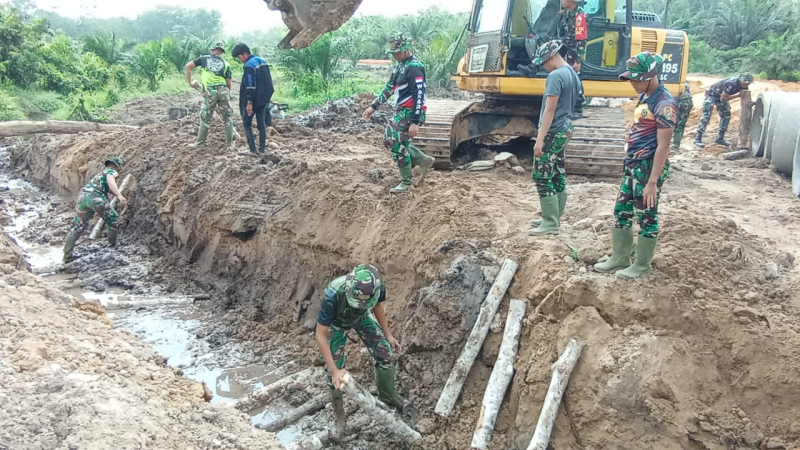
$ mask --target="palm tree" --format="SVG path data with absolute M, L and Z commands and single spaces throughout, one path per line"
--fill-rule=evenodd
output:
M 164 78 L 165 66 L 163 58 L 163 47 L 161 41 L 152 41 L 145 44 L 141 44 L 135 47 L 134 52 L 130 57 L 129 64 L 134 74 L 147 82 L 148 88 L 152 91 L 156 91 L 160 82 Z
M 95 54 L 105 61 L 109 65 L 114 65 L 121 61 L 125 44 L 123 40 L 117 37 L 115 33 L 111 32 L 110 34 L 97 33 L 93 35 L 88 35 L 83 38 L 83 46 L 84 52 L 91 52 Z

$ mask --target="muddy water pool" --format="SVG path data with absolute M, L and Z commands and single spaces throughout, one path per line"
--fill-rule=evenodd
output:
M 155 350 L 167 359 L 168 364 L 181 370 L 185 376 L 205 383 L 213 394 L 211 403 L 229 403 L 277 379 L 272 373 L 285 361 L 271 361 L 269 356 L 257 356 L 246 343 L 227 339 L 222 342 L 210 342 L 209 337 L 217 337 L 213 315 L 201 304 L 152 307 L 106 311 L 113 320 L 115 328 L 128 331 L 152 345 Z M 3 229 L 22 249 L 32 271 L 55 283 L 69 294 L 89 300 L 96 300 L 104 305 L 125 300 L 132 294 L 117 286 L 108 286 L 101 293 L 85 290 L 75 274 L 60 272 L 63 246 L 45 242 L 34 242 L 26 231 L 34 222 L 47 220 L 60 200 L 55 199 L 26 181 L 9 176 L 7 148 L 0 148 L 0 209 L 7 218 Z M 276 402 L 265 409 L 256 410 L 251 417 L 254 425 L 264 424 L 277 417 L 280 410 L 287 406 Z M 297 423 L 277 432 L 278 439 L 286 445 L 301 437 L 301 428 Z M 78 243 L 78 250 L 91 242 L 87 231 Z M 153 286 L 152 292 L 165 292 L 157 286 Z

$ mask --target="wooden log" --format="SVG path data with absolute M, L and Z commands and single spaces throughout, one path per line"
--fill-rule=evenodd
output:
M 570 375 L 579 358 L 584 344 L 576 339 L 571 339 L 566 348 L 559 358 L 552 366 L 553 373 L 551 381 L 535 431 L 527 450 L 546 450 L 561 400 L 567 386 Z
M 325 430 L 314 435 L 303 438 L 286 446 L 286 450 L 323 450 L 331 439 L 331 435 L 330 430 Z M 372 421 L 371 417 L 362 416 L 348 424 L 345 435 L 350 436 L 358 433 L 368 426 Z
M 484 450 L 488 448 L 494 430 L 496 419 L 506 391 L 512 379 L 514 372 L 514 361 L 518 351 L 519 338 L 526 309 L 526 302 L 519 300 L 511 299 L 506 321 L 504 334 L 500 350 L 488 383 L 477 424 L 472 441 L 472 449 Z
M 751 92 L 746 89 L 740 91 L 741 96 L 740 121 L 738 143 L 739 149 L 751 149 L 750 141 L 752 117 L 751 100 Z
M 247 412 L 265 405 L 282 395 L 288 390 L 293 388 L 298 389 L 306 389 L 312 384 L 309 380 L 317 371 L 313 368 L 308 368 L 288 376 L 254 391 L 246 396 L 241 398 L 229 405 L 240 411 Z
M 90 235 L 90 239 L 96 239 L 99 233 L 103 226 L 104 222 L 102 216 L 98 221 Z M 119 192 L 122 193 L 127 186 L 130 179 L 131 179 L 131 175 L 127 174 L 123 180 L 122 183 L 119 187 Z M 115 206 L 118 200 L 116 196 L 110 201 L 111 207 Z
M 98 131 L 113 131 L 138 129 L 139 127 L 127 125 L 113 124 L 104 124 L 92 122 L 78 121 L 8 121 L 4 122 L 0 122 L 0 137 L 16 136 L 41 133 L 72 134 L 83 132 Z
M 460 394 L 463 385 L 474 362 L 482 346 L 500 302 L 505 294 L 518 267 L 516 262 L 506 258 L 482 306 L 475 324 L 459 357 L 443 389 L 434 411 L 438 415 L 445 417 L 449 415 Z
M 331 395 L 327 393 L 325 394 L 321 394 L 314 397 L 302 405 L 271 421 L 259 427 L 260 428 L 270 432 L 276 432 L 300 420 L 301 418 L 314 413 L 324 408 Z
M 736 160 L 751 156 L 751 151 L 748 147 L 748 149 L 739 150 L 728 152 L 722 154 L 722 158 L 725 160 Z
M 350 374 L 346 373 L 344 377 L 344 390 L 348 397 L 360 406 L 366 415 L 381 422 L 386 429 L 406 443 L 410 444 L 422 438 L 421 435 L 400 419 L 395 416 L 391 410 L 360 386 Z

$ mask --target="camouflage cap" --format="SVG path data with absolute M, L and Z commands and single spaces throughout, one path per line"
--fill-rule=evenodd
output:
M 412 39 L 407 39 L 403 33 L 397 33 L 388 40 L 388 47 L 386 51 L 386 55 L 411 50 L 412 46 Z
M 123 169 L 124 159 L 120 157 L 115 156 L 107 159 L 104 163 L 104 165 L 108 165 L 110 163 L 115 165 L 121 170 Z
M 630 58 L 627 62 L 627 71 L 619 75 L 619 79 L 624 80 L 643 81 L 647 81 L 653 78 L 659 73 L 663 60 L 663 56 L 656 54 L 651 54 L 648 50 Z
M 219 49 L 223 51 L 223 53 L 225 52 L 225 48 L 222 42 L 216 42 L 210 49 L 210 51 L 212 51 L 216 49 Z
M 538 47 L 533 59 L 532 64 L 537 65 L 541 65 L 548 60 L 565 47 L 565 44 L 560 40 L 552 40 L 543 44 Z
M 368 309 L 374 307 L 377 303 L 380 296 L 380 289 L 382 282 L 378 270 L 374 266 L 367 264 L 362 264 L 355 267 L 346 277 L 345 281 L 346 297 L 350 306 L 357 309 Z
M 740 82 L 745 84 L 749 84 L 753 83 L 754 79 L 753 75 L 748 72 L 744 72 L 746 73 L 741 73 L 738 78 L 739 78 Z

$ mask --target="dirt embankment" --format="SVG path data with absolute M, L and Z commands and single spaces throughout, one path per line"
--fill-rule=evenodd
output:
M 27 176 L 70 198 L 97 171 L 106 155 L 121 154 L 137 180 L 128 213 L 123 217 L 123 238 L 153 252 L 174 277 L 194 280 L 231 313 L 238 336 L 312 363 L 317 355 L 311 333 L 324 284 L 362 261 L 378 265 L 388 285 L 390 321 L 407 350 L 400 363 L 401 386 L 421 409 L 422 449 L 462 449 L 469 446 L 480 403 L 502 336 L 491 333 L 450 419 L 434 418 L 432 408 L 465 339 L 479 303 L 497 272 L 500 257 L 512 257 L 521 264 L 509 296 L 528 300 L 529 307 L 513 384 L 501 411 L 491 449 L 526 448 L 549 383 L 550 366 L 570 337 L 579 336 L 588 344 L 573 375 L 566 400 L 572 417 L 561 411 L 552 438 L 553 447 L 602 449 L 789 449 L 800 436 L 800 336 L 798 274 L 793 262 L 798 253 L 797 207 L 785 182 L 764 168 L 749 163 L 708 161 L 695 154 L 677 155 L 662 198 L 662 232 L 653 275 L 632 283 L 591 272 L 591 264 L 610 248 L 609 230 L 617 180 L 572 184 L 561 236 L 542 238 L 527 237 L 528 221 L 538 209 L 531 178 L 500 170 L 482 173 L 437 172 L 407 195 L 391 196 L 387 190 L 397 182 L 396 171 L 375 130 L 340 134 L 280 123 L 271 139 L 279 146 L 263 161 L 225 151 L 218 124 L 206 149 L 187 148 L 197 128 L 191 118 L 126 132 L 65 137 L 37 137 L 14 150 L 13 163 Z M 347 351 L 348 365 L 365 384 L 370 377 L 370 361 L 352 341 Z M 399 448 L 374 433 L 359 442 L 369 448 Z M 532 317 L 533 308 L 555 289 L 541 317 Z M 768 193 L 750 197 L 747 182 Z M 578 262 L 570 257 L 569 245 L 578 249 Z M 713 170 L 701 172 L 701 162 Z
M 176 369 L 166 367 L 165 360 L 143 342 L 128 333 L 115 331 L 104 310 L 95 303 L 76 303 L 73 297 L 50 286 L 48 282 L 8 263 L 17 259 L 20 250 L 0 232 L 0 377 L 0 447 L 11 449 L 118 449 L 126 448 L 197 449 L 226 448 L 230 449 L 281 448 L 270 434 L 252 428 L 246 415 L 205 402 L 206 393 L 202 384 L 180 376 Z

